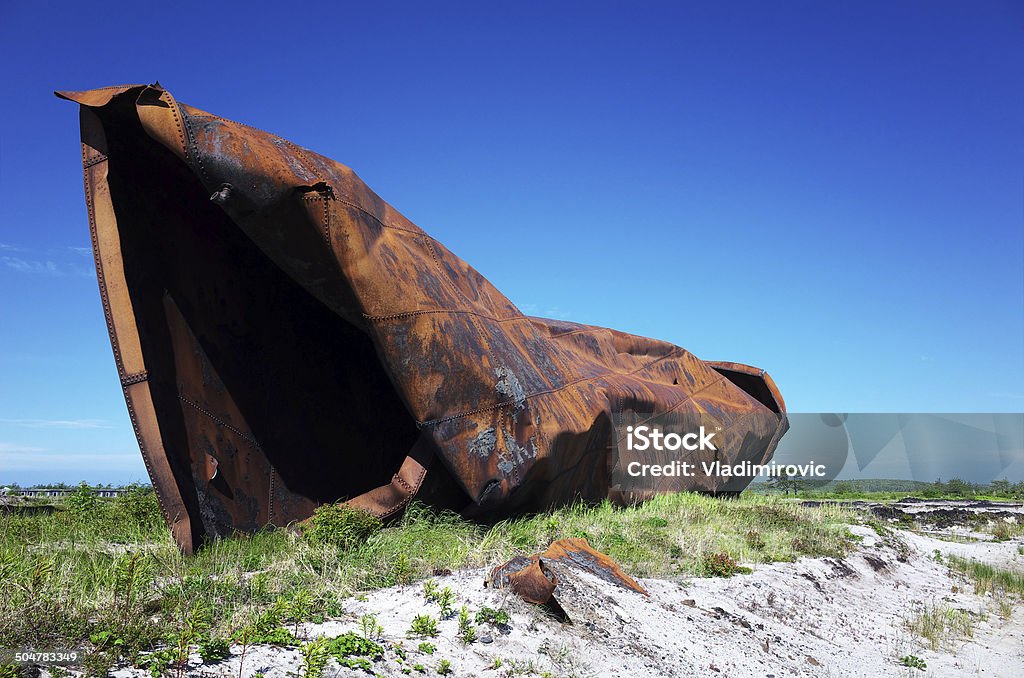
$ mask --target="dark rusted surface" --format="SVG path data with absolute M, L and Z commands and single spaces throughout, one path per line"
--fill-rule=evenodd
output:
M 101 293 L 119 375 L 146 465 L 175 538 L 185 551 L 211 536 L 305 519 L 319 503 L 345 500 L 382 516 L 399 513 L 413 496 L 474 515 L 504 515 L 579 499 L 633 501 L 653 494 L 611 488 L 612 408 L 685 412 L 719 425 L 718 460 L 767 461 L 786 427 L 784 403 L 764 371 L 737 364 L 704 362 L 677 346 L 604 328 L 525 316 L 480 274 L 374 194 L 349 168 L 270 134 L 182 105 L 160 86 L 137 85 L 58 94 L 80 104 L 86 194 Z M 747 482 L 694 477 L 684 487 L 707 491 L 737 491 Z
M 528 602 L 541 605 L 549 604 L 558 586 L 558 578 L 551 568 L 555 562 L 588 572 L 607 582 L 647 595 L 647 591 L 626 573 L 608 556 L 592 548 L 585 538 L 561 539 L 553 543 L 543 552 L 530 557 L 518 556 L 492 570 L 487 582 L 488 586 L 497 589 L 508 588 Z

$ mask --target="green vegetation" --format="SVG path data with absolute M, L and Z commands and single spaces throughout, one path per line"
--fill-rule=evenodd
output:
M 972 613 L 962 609 L 952 608 L 942 602 L 934 602 L 929 604 L 925 604 L 921 610 L 905 618 L 905 624 L 908 629 L 927 640 L 932 650 L 937 650 L 961 639 L 973 637 L 974 621 Z
M 83 648 L 90 673 L 101 673 L 118 662 L 148 668 L 155 677 L 179 673 L 191 651 L 211 663 L 224 659 L 229 640 L 244 663 L 247 649 L 267 642 L 301 649 L 305 673 L 314 677 L 323 658 L 323 646 L 304 636 L 303 624 L 342 615 L 344 598 L 372 589 L 424 579 L 425 602 L 436 606 L 433 617 L 425 612 L 411 631 L 426 639 L 437 635 L 437 617 L 458 615 L 461 642 L 474 642 L 476 624 L 508 625 L 508 615 L 502 609 L 460 610 L 453 593 L 427 580 L 435 570 L 495 565 L 517 554 L 534 553 L 560 537 L 584 537 L 635 576 L 703 576 L 719 573 L 718 565 L 792 560 L 802 556 L 841 556 L 852 546 L 846 525 L 858 519 L 848 509 L 830 505 L 807 507 L 773 496 L 747 496 L 729 500 L 693 494 L 666 495 L 632 508 L 579 505 L 483 527 L 451 514 L 413 505 L 400 520 L 385 527 L 352 510 L 319 510 L 304 534 L 280 528 L 211 541 L 193 556 L 182 555 L 171 539 L 151 489 L 139 487 L 114 499 L 86 497 L 60 505 L 53 513 L 0 513 L 0 646 L 41 645 Z M 345 666 L 362 667 L 375 658 L 381 625 L 369 615 L 360 620 L 362 634 L 326 641 L 327 653 Z M 355 655 L 349 649 L 364 641 L 368 643 Z
M 740 566 L 735 560 L 725 553 L 713 553 L 705 556 L 703 563 L 704 571 L 707 576 L 714 577 L 730 577 L 736 574 L 748 574 L 752 572 L 751 568 Z
M 971 483 L 957 478 L 944 482 L 940 479 L 933 482 L 906 480 L 881 479 L 835 480 L 822 484 L 789 477 L 763 482 L 754 482 L 747 491 L 756 494 L 790 494 L 807 499 L 822 499 L 892 501 L 910 496 L 927 499 L 984 499 L 996 501 L 1024 501 L 1024 482 L 1011 483 L 1005 479 L 998 479 L 987 485 Z
M 463 605 L 460 610 L 458 621 L 458 636 L 462 643 L 467 645 L 476 641 L 477 637 L 476 631 L 472 624 L 472 618 L 469 610 L 467 606 Z
M 368 537 L 383 528 L 380 519 L 370 514 L 343 504 L 325 504 L 316 508 L 309 527 L 304 532 L 305 538 L 314 543 L 325 544 L 343 548 L 350 548 L 366 541 Z
M 431 637 L 436 637 L 440 634 L 437 628 L 437 620 L 428 614 L 421 614 L 414 617 L 407 635 L 410 637 L 418 637 L 422 638 Z
M 475 620 L 475 624 L 489 624 L 500 627 L 509 625 L 509 614 L 504 610 L 496 610 L 488 606 L 484 606 L 476 613 Z
M 338 658 L 353 656 L 362 656 L 377 660 L 384 655 L 384 647 L 374 641 L 350 632 L 334 638 L 328 642 L 328 650 L 330 654 Z
M 966 575 L 973 584 L 975 593 L 979 595 L 990 593 L 994 595 L 1001 595 L 1008 594 L 1024 598 L 1024 574 L 1018 572 L 997 568 L 987 563 L 971 559 L 966 559 L 950 554 L 945 561 L 950 568 Z
M 925 670 L 927 669 L 927 665 L 925 661 L 915 655 L 905 655 L 899 659 L 901 665 L 911 668 Z

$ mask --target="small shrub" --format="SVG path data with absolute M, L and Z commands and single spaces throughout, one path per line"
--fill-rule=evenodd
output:
M 320 678 L 330 658 L 330 654 L 327 641 L 323 638 L 317 638 L 316 640 L 306 643 L 302 647 L 302 678 Z
M 463 605 L 459 612 L 458 629 L 458 634 L 459 638 L 464 644 L 468 645 L 474 642 L 477 638 L 476 632 L 472 625 L 470 614 L 467 607 Z
M 428 637 L 436 637 L 438 634 L 437 624 L 435 619 L 429 615 L 416 615 L 412 621 L 411 627 L 407 635 L 411 636 L 415 636 L 423 638 Z
M 127 487 L 125 492 L 113 499 L 111 512 L 114 520 L 124 528 L 135 531 L 141 531 L 161 528 L 164 523 L 160 508 L 154 489 L 148 486 L 132 485 Z
M 424 599 L 430 602 L 436 601 L 437 591 L 437 585 L 436 581 L 432 579 L 428 579 L 423 582 L 423 593 Z
M 765 548 L 766 544 L 759 531 L 755 529 L 750 529 L 745 535 L 746 542 L 750 548 L 757 550 L 761 550 Z
M 741 566 L 731 557 L 725 553 L 715 553 L 705 556 L 702 563 L 704 571 L 707 576 L 718 577 L 730 577 L 736 574 L 748 574 L 752 571 L 750 568 Z
M 365 542 L 367 538 L 382 528 L 382 523 L 380 519 L 366 512 L 344 504 L 325 504 L 316 509 L 309 525 L 303 534 L 310 542 L 333 545 L 344 549 L 348 549 Z
M 74 493 L 68 495 L 64 500 L 64 506 L 71 514 L 77 517 L 83 517 L 99 511 L 100 500 L 94 491 L 83 481 Z
M 477 613 L 474 620 L 478 624 L 489 624 L 495 626 L 508 626 L 510 621 L 508 613 L 504 609 L 498 610 L 484 605 Z
M 439 606 L 441 619 L 448 619 L 454 615 L 453 605 L 455 598 L 454 593 L 449 587 L 445 587 L 436 595 L 436 601 Z
M 379 639 L 383 634 L 384 630 L 382 626 L 378 621 L 376 615 L 372 614 L 365 614 L 361 617 L 360 622 L 364 637 L 368 639 Z
M 205 663 L 215 663 L 227 658 L 230 656 L 230 643 L 227 639 L 218 637 L 209 637 L 200 642 L 198 648 L 198 653 Z
M 329 640 L 327 644 L 329 653 L 334 656 L 340 661 L 347 657 L 354 656 L 368 657 L 375 660 L 381 658 L 384 653 L 384 647 L 370 639 L 353 632 L 349 632 Z

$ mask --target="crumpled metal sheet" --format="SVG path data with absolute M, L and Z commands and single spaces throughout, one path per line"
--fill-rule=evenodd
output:
M 620 568 L 618 564 L 607 555 L 592 548 L 587 540 L 582 538 L 556 540 L 543 552 L 529 557 L 517 556 L 492 570 L 486 583 L 490 588 L 511 590 L 527 602 L 540 605 L 549 604 L 559 584 L 558 577 L 551 565 L 562 564 L 588 572 L 607 582 L 647 595 L 647 591 Z
M 706 362 L 671 344 L 601 327 L 527 316 L 474 269 L 376 195 L 348 167 L 283 139 L 180 103 L 157 83 L 57 94 L 80 104 L 86 196 L 101 295 L 119 376 L 146 465 L 175 538 L 186 552 L 206 538 L 305 519 L 320 503 L 343 500 L 383 517 L 398 514 L 413 497 L 471 515 L 501 516 L 580 499 L 634 501 L 654 493 L 626 491 L 610 483 L 613 409 L 689 412 L 720 424 L 718 460 L 760 463 L 769 459 L 787 426 L 783 398 L 764 371 L 735 363 Z M 741 490 L 747 481 L 694 477 L 685 488 L 715 492 Z M 497 246 L 516 248 L 514 237 L 501 236 Z

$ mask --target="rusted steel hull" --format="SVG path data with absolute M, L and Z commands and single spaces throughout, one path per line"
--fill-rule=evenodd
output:
M 688 412 L 719 424 L 719 460 L 761 462 L 769 459 L 787 425 L 782 397 L 764 371 L 732 363 L 706 363 L 677 346 L 604 328 L 525 316 L 480 274 L 374 194 L 349 168 L 270 134 L 180 104 L 162 87 L 137 85 L 58 94 L 80 104 L 86 194 L 101 294 L 118 370 L 144 459 L 176 541 L 188 552 L 204 538 L 305 519 L 319 503 L 343 500 L 382 516 L 398 514 L 413 496 L 473 515 L 504 515 L 579 499 L 632 501 L 652 494 L 611 487 L 612 409 Z M 696 477 L 685 487 L 709 491 L 737 491 L 747 483 Z

